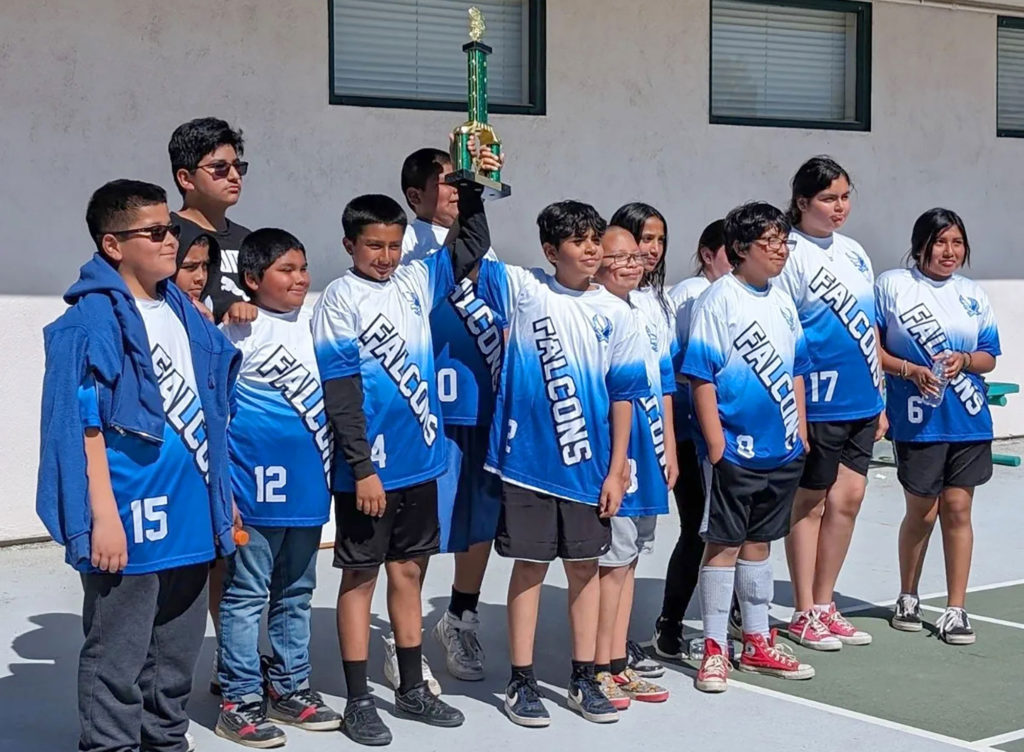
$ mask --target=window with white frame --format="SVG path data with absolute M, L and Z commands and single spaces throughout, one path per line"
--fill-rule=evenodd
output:
M 1024 18 L 1000 17 L 998 21 L 997 42 L 997 136 L 1024 137 Z
M 711 0 L 710 122 L 728 124 L 868 130 L 870 126 L 870 54 L 871 4 L 840 0 Z
M 466 107 L 467 63 L 462 47 L 468 40 L 468 0 L 330 0 L 330 100 L 332 104 L 460 110 Z M 502 113 L 543 114 L 545 103 L 544 0 L 472 0 L 484 15 L 486 30 L 482 41 L 493 49 L 487 62 L 490 111 Z

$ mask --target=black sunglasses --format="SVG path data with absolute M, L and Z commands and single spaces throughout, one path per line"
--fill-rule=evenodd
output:
M 219 160 L 203 165 L 197 167 L 208 170 L 214 179 L 225 179 L 229 176 L 231 168 L 235 169 L 240 177 L 244 176 L 247 172 L 249 163 L 244 161 L 238 161 L 230 162 L 223 160 Z
M 151 241 L 157 243 L 162 243 L 169 232 L 175 238 L 180 237 L 181 230 L 180 226 L 169 224 L 167 225 L 157 225 L 140 228 L 135 228 L 118 231 L 107 231 L 100 234 L 101 238 L 104 235 L 109 234 L 119 239 L 126 239 L 134 235 L 139 235 L 148 236 Z

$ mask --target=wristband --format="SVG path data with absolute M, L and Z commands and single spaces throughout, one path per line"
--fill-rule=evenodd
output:
M 965 353 L 967 358 L 967 362 L 963 369 L 964 370 L 969 372 L 972 366 L 973 362 L 973 358 L 972 353 L 969 352 Z

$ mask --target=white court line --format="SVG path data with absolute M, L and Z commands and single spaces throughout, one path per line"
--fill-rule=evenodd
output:
M 1009 621 L 996 618 L 978 615 L 971 613 L 969 619 L 975 621 L 990 623 L 998 625 L 1020 629 L 1024 629 L 1024 623 Z M 945 608 L 928 605 L 921 605 L 921 609 L 933 612 L 941 613 L 945 611 Z
M 1011 580 L 985 585 L 968 587 L 966 593 L 982 592 L 992 590 L 1016 586 L 1024 584 L 1024 578 L 1021 579 Z M 873 603 L 866 603 L 848 608 L 840 609 L 843 614 L 857 613 L 880 607 L 886 607 L 894 605 L 898 599 L 894 598 L 889 600 Z M 919 600 L 928 600 L 943 597 L 947 595 L 946 590 L 941 592 L 919 595 Z M 972 614 L 970 618 L 975 618 Z
M 974 744 L 985 747 L 995 747 L 995 746 L 1024 738 L 1024 728 L 1014 731 L 976 741 Z
M 746 683 L 741 680 L 733 679 L 728 683 L 743 690 L 772 697 L 819 710 L 835 715 L 861 721 L 876 726 L 899 731 L 919 737 L 947 744 L 955 747 L 976 751 L 989 749 L 980 742 L 971 742 L 866 714 L 769 689 L 756 685 Z

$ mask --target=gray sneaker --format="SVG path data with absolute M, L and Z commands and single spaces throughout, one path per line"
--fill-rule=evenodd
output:
M 397 691 L 400 683 L 400 679 L 396 648 L 393 635 L 381 635 L 385 644 L 384 673 L 385 677 L 389 684 Z M 441 686 L 433 674 L 425 656 L 422 656 L 422 676 L 430 691 L 436 698 L 442 694 Z
M 248 747 L 263 749 L 285 746 L 286 741 L 285 732 L 269 721 L 266 714 L 265 704 L 260 697 L 247 696 L 239 702 L 224 701 L 214 730 L 217 735 Z
M 464 681 L 479 681 L 484 679 L 483 661 L 484 653 L 477 636 L 479 621 L 477 614 L 468 610 L 464 611 L 461 619 L 455 616 L 446 609 L 432 632 L 445 651 L 447 671 L 453 676 Z
M 901 593 L 896 601 L 890 623 L 894 629 L 907 632 L 918 632 L 922 630 L 923 625 L 921 616 L 920 601 L 917 595 L 906 593 Z

